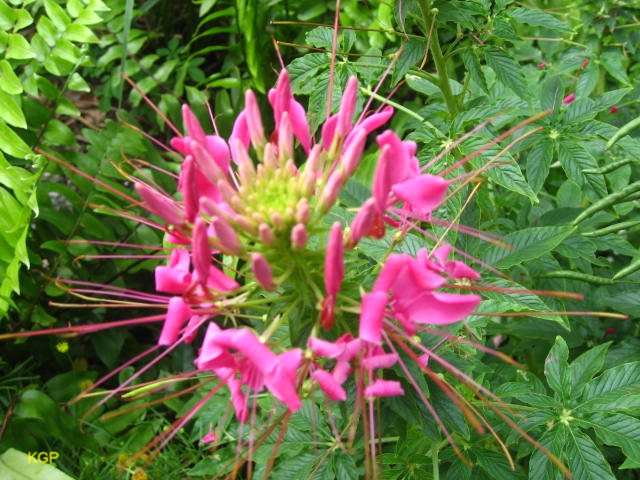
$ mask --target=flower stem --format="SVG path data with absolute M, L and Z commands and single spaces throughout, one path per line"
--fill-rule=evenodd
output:
M 424 23 L 425 34 L 428 38 L 431 31 L 433 33 L 429 41 L 429 47 L 436 69 L 438 77 L 438 85 L 442 93 L 449 112 L 453 117 L 458 111 L 458 106 L 450 86 L 449 79 L 446 66 L 446 62 L 442 53 L 436 26 L 431 30 L 431 25 L 435 23 L 435 18 L 438 13 L 438 8 L 431 8 L 431 0 L 419 0 L 419 4 L 422 11 Z

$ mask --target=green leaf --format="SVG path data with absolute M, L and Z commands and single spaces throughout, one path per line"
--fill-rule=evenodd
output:
M 607 352 L 611 342 L 608 342 L 597 346 L 585 352 L 579 356 L 571 363 L 570 368 L 572 383 L 572 391 L 575 397 L 579 397 L 583 388 L 603 367 Z
M 32 152 L 27 145 L 12 129 L 8 127 L 4 121 L 0 119 L 0 150 L 1 150 L 17 158 L 23 158 L 32 153 Z
M 69 24 L 72 22 L 62 7 L 52 0 L 45 0 L 44 4 L 47 15 L 59 31 L 64 32 Z
M 76 23 L 69 25 L 69 26 L 64 34 L 64 38 L 68 40 L 80 43 L 97 43 L 99 40 L 97 36 L 96 36 L 91 29 L 83 25 Z
M 603 175 L 598 174 L 591 174 L 585 175 L 582 170 L 593 170 L 598 168 L 598 164 L 591 154 L 581 145 L 575 142 L 564 141 L 558 144 L 558 154 L 560 163 L 567 176 L 581 185 L 590 185 L 599 198 L 607 195 L 607 190 Z
M 640 462 L 640 419 L 621 413 L 597 413 L 582 422 L 593 428 L 598 438 L 605 444 L 620 447 L 628 458 L 635 462 Z
M 400 54 L 393 70 L 391 83 L 394 85 L 404 78 L 405 74 L 421 60 L 425 54 L 426 42 L 422 39 L 412 37 L 407 42 L 403 44 L 403 49 Z
M 318 70 L 329 67 L 329 57 L 323 53 L 311 53 L 295 59 L 289 64 L 287 68 L 289 72 L 291 80 L 291 86 L 294 93 L 307 95 L 312 93 L 315 88 Z
M 616 480 L 607 461 L 601 452 L 590 437 L 577 430 L 571 429 L 567 438 L 567 445 L 566 449 L 568 462 L 568 466 L 574 478 L 582 480 Z
M 473 81 L 479 85 L 484 92 L 488 93 L 488 89 L 485 77 L 482 71 L 480 61 L 477 54 L 477 49 L 467 48 L 462 51 L 462 59 L 466 70 Z
M 631 85 L 631 82 L 626 72 L 626 70 L 628 59 L 624 57 L 621 51 L 608 51 L 610 52 L 605 52 L 598 58 L 605 69 L 613 78 L 626 85 Z
M 7 123 L 16 127 L 26 129 L 27 125 L 25 117 L 20 107 L 15 100 L 13 96 L 6 93 L 2 90 L 0 90 L 0 118 Z
M 529 97 L 524 76 L 518 63 L 515 59 L 504 51 L 494 47 L 488 47 L 485 51 L 485 56 L 487 64 L 496 74 L 498 80 L 512 90 L 521 98 L 527 100 Z
M 7 480 L 39 480 L 43 479 L 52 480 L 73 480 L 71 477 L 57 469 L 46 461 L 42 462 L 24 453 L 11 447 L 0 456 L 0 478 Z M 54 451 L 49 453 L 57 454 L 59 453 Z
M 617 366 L 607 370 L 587 384 L 583 392 L 583 398 L 585 401 L 576 408 L 587 410 L 600 411 L 604 409 L 610 410 L 635 407 L 640 407 L 640 362 L 634 362 Z
M 305 36 L 306 42 L 317 48 L 322 48 L 331 51 L 332 47 L 333 39 L 333 28 L 323 27 L 318 27 L 308 32 Z
M 504 238 L 504 242 L 511 248 L 509 249 L 494 245 L 489 248 L 483 257 L 483 261 L 498 268 L 505 269 L 539 257 L 551 251 L 574 231 L 574 227 L 558 226 L 551 227 L 536 227 L 524 229 L 513 233 L 507 234 Z
M 545 360 L 544 372 L 549 385 L 558 396 L 565 403 L 570 399 L 572 383 L 571 374 L 568 363 L 568 358 L 569 352 L 568 347 L 565 341 L 561 336 L 557 336 L 554 344 Z
M 553 158 L 553 143 L 545 136 L 541 135 L 527 155 L 526 171 L 529 184 L 534 192 L 539 193 L 548 175 Z
M 534 26 L 544 27 L 553 30 L 566 31 L 564 32 L 571 31 L 568 25 L 542 10 L 533 8 L 517 7 L 508 11 L 509 15 L 514 19 L 522 23 Z
M 0 62 L 0 89 L 4 90 L 8 94 L 12 95 L 16 95 L 22 93 L 23 89 L 19 79 L 15 73 L 12 67 L 6 59 L 2 59 Z
M 537 480 L 564 480 L 564 476 L 561 471 L 557 468 L 543 452 L 536 448 L 531 457 L 529 464 L 529 478 Z M 566 429 L 562 426 L 556 426 L 556 427 L 544 433 L 540 440 L 540 444 L 544 446 L 552 454 L 561 459 L 563 449 L 566 442 Z
M 20 34 L 9 34 L 8 47 L 5 52 L 5 59 L 28 59 L 33 58 L 36 56 L 28 41 Z

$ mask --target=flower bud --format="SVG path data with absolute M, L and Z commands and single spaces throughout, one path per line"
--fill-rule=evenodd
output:
M 291 242 L 294 248 L 299 249 L 304 248 L 306 244 L 308 239 L 308 235 L 306 227 L 304 224 L 298 223 L 292 228 L 291 233 Z
M 260 285 L 267 291 L 275 291 L 276 286 L 273 280 L 272 271 L 270 264 L 262 254 L 255 252 L 251 254 L 251 266 L 253 274 Z

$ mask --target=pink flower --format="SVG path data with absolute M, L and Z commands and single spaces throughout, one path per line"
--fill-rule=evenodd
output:
M 571 93 L 565 97 L 562 101 L 565 105 L 570 105 L 575 99 L 575 94 L 573 93 Z
M 618 111 L 619 110 L 617 106 L 611 106 L 609 110 L 611 114 L 616 114 Z
M 214 323 L 210 323 L 206 333 L 200 353 L 196 361 L 198 368 L 204 370 L 212 370 L 224 380 L 240 376 L 240 382 L 254 392 L 258 392 L 266 388 L 280 401 L 286 404 L 290 411 L 294 412 L 302 406 L 297 393 L 297 370 L 302 362 L 302 351 L 298 349 L 291 349 L 279 355 L 275 354 L 265 345 L 248 329 L 227 329 L 223 330 Z M 238 386 L 229 383 L 232 396 L 239 396 Z M 242 418 L 242 410 L 236 406 L 236 413 Z
M 546 67 L 548 65 L 544 62 L 541 62 L 537 64 L 537 67 L 541 69 Z

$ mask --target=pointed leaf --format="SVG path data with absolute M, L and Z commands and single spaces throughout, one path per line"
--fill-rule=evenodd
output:
M 549 29 L 563 31 L 571 31 L 570 27 L 550 14 L 542 10 L 534 8 L 518 7 L 512 9 L 508 12 L 511 17 L 519 22 L 534 26 L 544 27 Z
M 548 175 L 553 158 L 553 144 L 547 137 L 541 137 L 540 141 L 536 142 L 532 148 L 528 153 L 526 167 L 527 179 L 533 191 L 537 193 L 541 190 Z
M 640 462 L 640 419 L 621 413 L 597 413 L 584 422 L 593 428 L 598 438 L 605 444 L 620 447 L 623 451 L 626 457 L 635 462 Z
M 568 401 L 571 395 L 571 372 L 568 365 L 568 358 L 569 352 L 568 347 L 565 341 L 561 336 L 557 336 L 555 343 L 551 349 L 545 361 L 545 368 L 544 372 L 548 383 L 552 389 L 564 402 Z
M 570 471 L 575 479 L 586 480 L 616 480 L 607 461 L 601 452 L 590 437 L 577 430 L 570 429 L 570 433 L 567 437 L 567 457 Z
M 526 81 L 519 64 L 514 58 L 504 51 L 493 47 L 488 47 L 485 52 L 485 56 L 487 64 L 496 74 L 498 80 L 515 92 L 520 98 L 527 99 L 529 95 L 526 86 Z
M 512 248 L 510 250 L 499 246 L 493 246 L 489 248 L 483 257 L 483 261 L 498 268 L 505 269 L 539 257 L 550 252 L 575 230 L 573 227 L 556 226 L 552 227 L 537 227 L 525 229 L 506 235 L 503 241 Z
M 4 90 L 0 90 L 0 118 L 9 124 L 19 128 L 26 128 L 27 126 L 25 117 L 18 103 L 14 100 L 13 96 L 8 94 Z
M 572 381 L 572 390 L 575 397 L 579 396 L 584 386 L 602 369 L 607 352 L 611 342 L 608 342 L 597 346 L 585 352 L 576 358 L 570 365 L 570 369 Z
M 640 362 L 634 362 L 617 366 L 607 370 L 586 385 L 582 396 L 585 401 L 577 407 L 582 410 L 593 411 L 601 411 L 604 409 L 620 409 L 625 408 L 640 407 Z
M 539 480 L 563 480 L 564 476 L 560 470 L 556 467 L 544 453 L 537 449 L 532 454 L 529 464 L 529 478 Z M 544 433 L 540 440 L 540 444 L 549 450 L 556 457 L 561 458 L 563 449 L 566 442 L 566 429 L 562 426 L 558 426 Z

